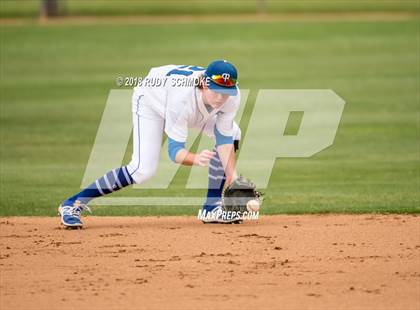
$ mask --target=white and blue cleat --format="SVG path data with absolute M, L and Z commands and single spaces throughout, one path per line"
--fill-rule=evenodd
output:
M 203 208 L 203 209 L 199 217 L 202 221 L 203 223 L 208 224 L 237 224 L 242 223 L 242 219 L 239 214 L 238 214 L 234 212 L 227 212 L 223 206 L 221 202 L 219 202 L 216 207 L 208 211 Z
M 90 208 L 87 205 L 83 204 L 78 200 L 77 200 L 71 205 L 65 205 L 65 203 L 63 203 L 59 206 L 58 210 L 59 214 L 61 217 L 61 223 L 67 228 L 75 228 L 73 229 L 82 228 L 83 224 L 81 220 L 81 215 L 82 211 L 87 210 L 90 214 L 91 212 Z

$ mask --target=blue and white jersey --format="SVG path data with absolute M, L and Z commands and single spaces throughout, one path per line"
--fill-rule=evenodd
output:
M 179 142 L 186 142 L 189 128 L 196 128 L 201 129 L 205 128 L 209 121 L 216 119 L 214 122 L 218 132 L 225 136 L 233 136 L 234 125 L 233 125 L 235 116 L 240 104 L 240 93 L 236 96 L 230 96 L 221 108 L 211 110 L 204 103 L 202 99 L 201 91 L 197 86 L 197 79 L 203 75 L 206 68 L 191 66 L 167 65 L 159 67 L 152 68 L 147 76 L 139 86 L 135 88 L 133 98 L 141 98 L 141 102 L 140 107 L 133 107 L 140 116 L 147 117 L 147 109 L 142 109 L 142 105 L 152 109 L 158 115 L 165 120 L 164 130 L 168 137 Z

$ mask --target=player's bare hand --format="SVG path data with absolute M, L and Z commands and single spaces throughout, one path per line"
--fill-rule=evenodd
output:
M 195 158 L 194 160 L 194 164 L 203 167 L 208 166 L 209 162 L 213 156 L 217 155 L 216 154 L 215 152 L 207 150 L 204 150 L 199 153 L 197 153 Z

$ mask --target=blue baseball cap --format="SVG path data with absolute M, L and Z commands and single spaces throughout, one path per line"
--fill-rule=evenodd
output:
M 238 76 L 237 71 L 234 65 L 229 62 L 225 60 L 217 60 L 210 63 L 207 68 L 204 74 L 206 79 L 207 84 L 209 89 L 213 91 L 231 96 L 236 96 L 238 92 L 237 85 L 237 80 Z

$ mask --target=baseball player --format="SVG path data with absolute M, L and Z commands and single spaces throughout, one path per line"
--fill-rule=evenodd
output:
M 237 84 L 237 71 L 234 65 L 225 60 L 215 60 L 206 67 L 169 65 L 152 68 L 141 84 L 134 88 L 132 99 L 133 143 L 132 159 L 128 165 L 113 169 L 78 193 L 62 202 L 58 208 L 62 224 L 67 227 L 82 227 L 81 214 L 84 210 L 90 211 L 87 204 L 91 199 L 109 194 L 132 184 L 140 184 L 151 178 L 156 173 L 164 132 L 168 137 L 168 155 L 174 163 L 186 165 L 208 166 L 208 187 L 207 198 L 203 208 L 206 212 L 220 212 L 222 192 L 225 184 L 229 184 L 237 178 L 236 163 L 234 154 L 239 144 L 241 132 L 234 119 L 240 104 L 240 94 Z M 197 128 L 216 142 L 213 151 L 203 150 L 198 153 L 191 153 L 185 147 L 189 128 Z M 236 219 L 225 219 L 220 217 L 210 222 L 230 222 Z

